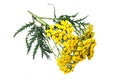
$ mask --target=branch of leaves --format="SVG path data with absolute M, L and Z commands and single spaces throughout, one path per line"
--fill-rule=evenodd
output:
M 33 52 L 33 59 L 35 59 L 35 55 L 36 55 L 38 49 L 42 50 L 41 51 L 41 55 L 43 59 L 44 54 L 47 58 L 48 60 L 50 57 L 50 53 L 52 53 L 52 52 L 49 46 L 48 46 L 45 34 L 44 27 L 43 29 L 44 25 L 39 26 L 37 25 L 33 22 L 30 22 L 28 23 L 23 26 L 18 30 L 17 31 L 14 35 L 14 37 L 19 33 L 23 31 L 28 28 L 29 28 L 28 34 L 27 34 L 25 39 L 26 41 L 27 51 L 27 55 L 29 53 L 32 47 L 32 46 L 34 42 L 35 46 Z M 35 42 L 36 40 L 36 44 Z
M 35 55 L 36 55 L 38 49 L 40 48 L 42 55 L 42 59 L 44 55 L 49 59 L 50 57 L 50 53 L 54 53 L 51 49 L 51 48 L 48 43 L 49 43 L 47 39 L 50 39 L 46 37 L 45 30 L 49 28 L 49 25 L 41 19 L 44 19 L 53 20 L 53 22 L 58 23 L 62 20 L 68 20 L 73 26 L 76 30 L 76 34 L 81 35 L 79 34 L 84 33 L 80 31 L 82 30 L 81 26 L 83 26 L 83 27 L 89 23 L 82 22 L 88 17 L 81 18 L 83 19 L 74 20 L 75 18 L 78 14 L 78 13 L 74 15 L 71 16 L 67 15 L 61 15 L 60 17 L 56 18 L 57 17 L 53 18 L 40 17 L 33 13 L 29 11 L 28 12 L 32 15 L 33 21 L 34 22 L 30 22 L 24 25 L 18 30 L 17 31 L 14 35 L 14 37 L 19 33 L 23 31 L 28 28 L 29 28 L 28 34 L 27 34 L 25 39 L 26 41 L 27 50 L 27 54 L 29 53 L 32 47 L 33 43 L 36 45 L 33 51 L 33 59 L 35 59 Z M 40 24 L 40 26 L 36 25 L 35 22 L 41 23 Z

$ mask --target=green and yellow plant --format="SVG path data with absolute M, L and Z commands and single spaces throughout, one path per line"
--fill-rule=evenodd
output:
M 52 18 L 42 17 L 38 16 L 30 11 L 28 11 L 32 16 L 32 21 L 28 23 L 23 26 L 18 30 L 17 31 L 14 35 L 14 37 L 19 33 L 22 31 L 23 31 L 28 28 L 29 30 L 27 34 L 25 39 L 27 48 L 27 54 L 29 53 L 32 47 L 33 43 L 37 44 L 36 45 L 33 51 L 33 59 L 35 59 L 35 55 L 36 55 L 38 49 L 40 48 L 42 57 L 42 59 L 44 55 L 49 59 L 52 54 L 54 55 L 57 62 L 57 64 L 62 71 L 66 74 L 73 71 L 76 65 L 77 64 L 87 58 L 90 60 L 93 57 L 94 53 L 94 48 L 96 44 L 96 40 L 94 38 L 93 25 L 84 21 L 87 17 L 87 16 L 83 18 L 77 19 L 78 20 L 75 19 L 78 14 L 72 15 L 73 16 L 66 15 L 62 15 L 58 17 L 57 18 L 54 10 L 54 18 Z M 55 43 L 54 44 L 56 48 L 58 51 L 58 53 L 55 53 L 53 49 L 50 44 L 51 41 Z M 49 24 L 44 20 L 49 20 L 53 21 L 54 24 Z M 35 24 L 38 23 L 40 24 Z

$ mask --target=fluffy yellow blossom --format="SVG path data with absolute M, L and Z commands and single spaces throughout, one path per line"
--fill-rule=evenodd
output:
M 53 35 L 52 38 L 54 40 L 57 38 Z
M 85 27 L 91 30 L 90 31 L 94 30 L 93 29 L 93 25 L 91 24 L 89 24 Z
M 76 55 L 79 55 L 79 52 L 77 51 L 73 53 Z
M 73 56 L 72 59 L 74 61 L 76 61 L 77 57 L 75 56 Z
M 66 74 L 73 71 L 77 63 L 81 62 L 82 61 L 88 57 L 89 60 L 93 57 L 94 53 L 94 48 L 96 44 L 96 42 L 94 38 L 93 38 L 95 33 L 91 31 L 94 29 L 92 24 L 87 25 L 86 28 L 83 33 L 79 36 L 78 35 L 74 35 L 73 33 L 75 30 L 71 23 L 70 24 L 68 20 L 61 20 L 60 23 L 56 23 L 54 28 L 54 25 L 50 25 L 50 29 L 46 30 L 47 36 L 52 38 L 56 44 L 61 45 L 63 48 L 57 60 L 57 64 L 60 68 L 60 70 L 64 72 Z
M 50 29 L 53 29 L 54 27 L 54 25 L 50 25 Z
M 63 40 L 67 40 L 67 35 L 64 35 L 63 38 Z
M 82 47 L 77 47 L 77 51 L 81 51 L 82 49 Z
M 50 37 L 52 35 L 49 33 L 47 33 L 47 37 Z

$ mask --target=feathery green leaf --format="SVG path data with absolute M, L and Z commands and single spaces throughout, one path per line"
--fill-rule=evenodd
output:
M 34 32 L 34 34 L 30 40 L 30 43 L 28 43 L 27 48 L 28 48 L 27 53 L 28 54 L 31 49 L 32 45 L 36 39 L 36 34 Z
M 30 23 L 26 24 L 19 29 L 17 31 L 14 35 L 13 37 L 14 37 L 19 33 L 29 27 L 33 25 L 35 23 L 32 22 L 28 22 Z
M 39 47 L 39 44 L 38 41 L 34 49 L 33 54 L 33 59 L 35 59 L 35 56 Z

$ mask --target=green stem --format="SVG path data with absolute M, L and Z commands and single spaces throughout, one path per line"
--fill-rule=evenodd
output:
M 45 21 L 43 21 L 40 17 L 28 10 L 28 11 L 32 16 L 36 18 L 37 21 L 45 26 L 48 25 Z
M 39 18 L 44 19 L 55 20 L 52 18 L 44 17 L 40 17 Z
M 57 20 L 61 20 L 58 18 L 52 18 L 44 17 L 40 17 L 38 18 L 45 19 L 54 21 Z

